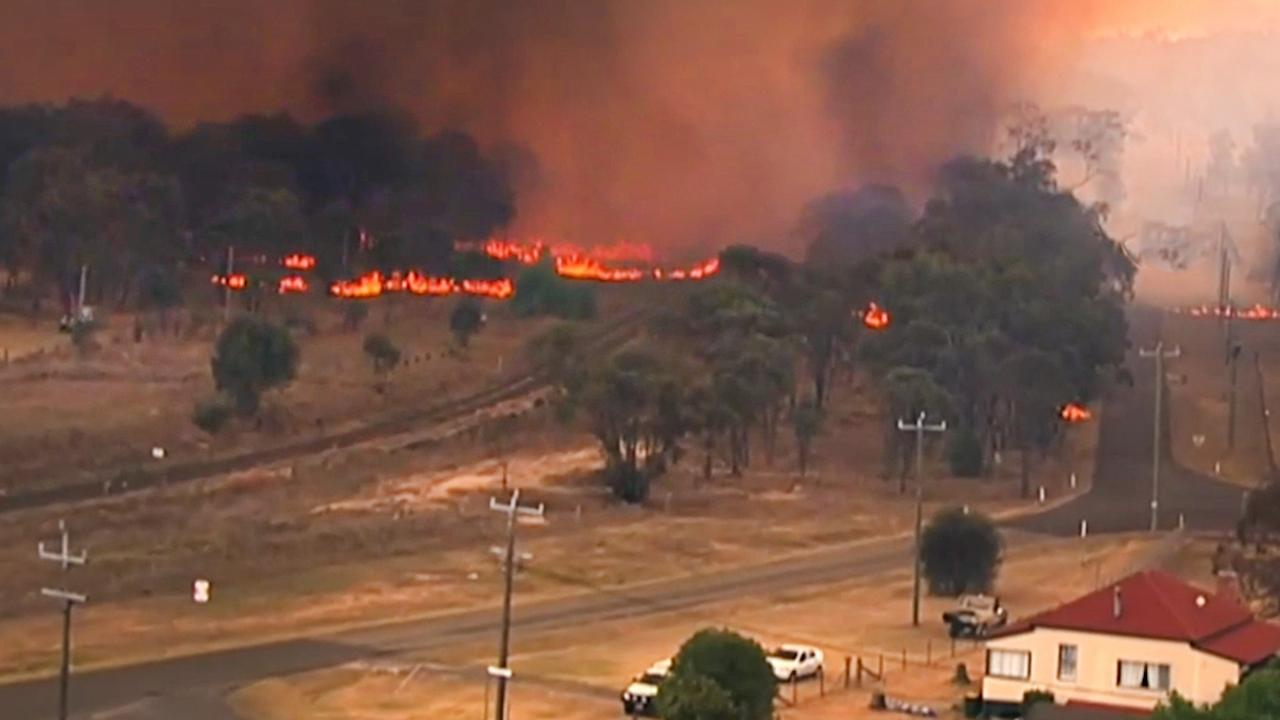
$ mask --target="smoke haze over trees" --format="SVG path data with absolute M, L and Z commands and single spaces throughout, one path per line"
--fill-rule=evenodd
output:
M 13 0 L 0 11 L 0 102 L 55 101 L 110 93 L 153 109 L 177 127 L 286 110 L 307 123 L 403 108 L 427 135 L 457 128 L 488 148 L 511 145 L 528 148 L 537 172 L 520 173 L 518 229 L 587 244 L 624 238 L 667 247 L 719 247 L 736 242 L 782 244 L 804 205 L 827 193 L 879 182 L 903 187 L 912 200 L 922 200 L 936 165 L 961 152 L 986 153 L 1007 105 L 1047 80 L 1080 39 L 1111 22 L 1133 21 L 1168 4 L 1130 1 L 1122 11 L 1101 0 L 806 0 L 579 2 L 575 0 L 389 0 L 371 5 L 334 0 L 223 0 L 196 4 L 146 0 L 66 6 L 41 0 Z

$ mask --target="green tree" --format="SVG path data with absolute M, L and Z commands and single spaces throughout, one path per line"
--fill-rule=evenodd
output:
M 898 429 L 899 420 L 914 422 L 922 412 L 931 423 L 950 416 L 951 398 L 927 371 L 912 367 L 901 367 L 888 372 L 883 381 L 886 404 L 884 418 L 886 431 L 885 458 L 886 479 L 896 472 L 898 476 L 898 488 L 900 493 L 906 493 L 906 476 L 914 461 L 914 440 Z
M 659 689 L 657 703 L 661 717 L 683 720 L 703 720 L 725 718 L 736 720 L 769 720 L 773 715 L 773 701 L 776 691 L 776 679 L 759 643 L 728 630 L 706 629 L 696 633 L 683 644 L 673 661 L 671 672 Z
M 383 333 L 373 333 L 366 337 L 363 344 L 363 350 L 371 359 L 375 373 L 382 374 L 392 369 L 399 363 L 401 356 L 401 350 Z
M 966 512 L 960 508 L 950 508 L 942 511 L 932 518 L 923 533 L 920 553 L 925 576 L 929 582 L 930 592 L 936 595 L 954 596 L 970 592 L 985 592 L 991 589 L 1001 560 L 1002 541 L 996 527 L 988 517 L 975 512 Z
M 569 281 L 559 275 L 550 261 L 546 261 L 524 269 L 517 275 L 515 295 L 512 300 L 512 308 L 518 317 L 550 316 L 568 320 L 585 320 L 595 316 L 597 309 L 594 289 L 588 283 Z
M 141 308 L 156 313 L 161 334 L 168 332 L 168 314 L 174 308 L 182 304 L 182 286 L 176 269 L 153 265 L 144 270 L 138 281 L 138 303 Z
M 216 342 L 211 365 L 216 388 L 231 397 L 240 416 L 251 416 L 257 411 L 262 393 L 290 382 L 296 375 L 300 354 L 298 346 L 288 331 L 261 318 L 253 316 L 241 316 L 232 321 L 222 332 Z
M 1228 689 L 1218 703 L 1211 706 L 1198 707 L 1174 693 L 1169 702 L 1158 707 L 1152 716 L 1152 720 L 1280 720 L 1280 664 L 1274 663 L 1268 667 L 1254 672 L 1245 678 L 1241 684 Z
M 684 428 L 684 419 L 680 412 L 682 391 L 675 374 L 653 354 L 642 351 L 627 351 L 612 357 L 593 373 L 583 393 L 582 404 L 588 415 L 591 429 L 605 452 L 607 477 L 614 495 L 626 502 L 643 502 L 648 496 L 651 479 L 665 470 Z
M 571 417 L 575 401 L 586 384 L 589 372 L 586 355 L 577 331 L 570 323 L 560 323 L 532 339 L 528 345 L 527 352 L 534 368 L 545 376 L 559 389 L 561 396 L 558 406 L 564 420 Z
M 1028 498 L 1030 491 L 1030 473 L 1033 452 L 1043 453 L 1048 449 L 1060 428 L 1059 409 L 1069 400 L 1071 391 L 1065 372 L 1057 358 L 1045 351 L 1031 349 L 1020 351 L 1010 357 L 1002 364 L 1000 373 L 1005 395 L 1010 402 L 1014 440 L 1021 454 L 1020 495 Z
M 470 338 L 480 330 L 484 323 L 484 315 L 480 303 L 473 298 L 463 297 L 455 306 L 450 316 L 450 329 L 459 345 L 463 348 L 468 347 Z
M 665 720 L 739 720 L 740 716 L 728 692 L 713 680 L 703 675 L 687 674 L 673 677 L 663 683 L 659 690 L 659 704 L 661 708 L 661 717 Z
M 802 477 L 806 475 L 812 443 L 822 429 L 823 413 L 821 409 L 813 399 L 806 398 L 797 404 L 792 416 L 793 426 L 796 441 L 799 470 Z

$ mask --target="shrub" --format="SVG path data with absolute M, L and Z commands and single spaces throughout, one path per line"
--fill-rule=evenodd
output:
M 192 418 L 193 423 L 202 430 L 212 435 L 218 434 L 232 416 L 233 406 L 225 397 L 219 396 L 214 398 L 202 400 L 197 403 L 193 411 Z
M 517 316 L 528 317 L 548 315 L 570 320 L 580 320 L 593 318 L 597 311 L 594 287 L 585 282 L 567 280 L 557 274 L 553 265 L 547 261 L 538 265 L 524 269 L 517 278 L 515 295 L 512 306 Z
M 671 673 L 659 688 L 657 703 L 660 716 L 669 720 L 769 720 L 773 714 L 773 700 L 776 690 L 776 680 L 763 649 L 754 641 L 728 630 L 705 629 L 696 633 L 685 642 L 674 659 Z
M 450 318 L 450 327 L 460 347 L 464 348 L 468 346 L 470 337 L 480 330 L 484 322 L 484 316 L 480 305 L 475 299 L 467 297 L 460 300 L 452 312 Z
M 1022 700 L 1022 713 L 1025 717 L 1032 707 L 1041 703 L 1048 703 L 1052 704 L 1054 701 L 1054 693 L 1042 690 L 1029 690 L 1024 693 Z
M 372 359 L 375 373 L 382 373 L 394 368 L 401 358 L 401 352 L 386 335 L 379 333 L 373 333 L 366 337 L 363 346 L 363 350 Z
M 932 519 L 923 534 L 920 553 L 931 594 L 953 596 L 969 592 L 985 592 L 991 588 L 1001 559 L 1002 542 L 995 526 L 989 518 L 978 513 L 966 513 L 957 507 L 942 511 Z
M 227 393 L 234 403 L 238 413 L 247 417 L 257 411 L 261 394 L 268 390 L 288 383 L 295 377 L 299 360 L 299 348 L 288 331 L 257 316 L 240 316 L 225 328 L 217 340 L 211 365 L 216 387 L 219 391 Z

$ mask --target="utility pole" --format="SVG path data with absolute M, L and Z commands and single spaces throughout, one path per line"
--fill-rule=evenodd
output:
M 80 270 L 78 287 L 77 304 L 75 318 L 75 322 L 81 322 L 84 318 L 84 311 L 86 295 L 87 277 L 88 264 L 82 264 Z
M 1238 361 L 1243 346 L 1239 343 L 1233 343 L 1230 348 L 1227 361 L 1228 365 L 1229 379 L 1228 401 L 1227 452 L 1233 451 L 1236 437 L 1238 381 Z
M 490 499 L 490 510 L 507 514 L 507 537 L 503 563 L 504 579 L 504 591 L 498 664 L 491 674 L 497 677 L 495 720 L 506 720 L 508 701 L 508 685 L 511 675 L 508 665 L 509 657 L 511 610 L 515 561 L 515 547 L 517 520 L 518 516 L 542 517 L 546 511 L 542 503 L 535 507 L 523 507 L 519 506 L 520 490 L 516 489 L 507 503 L 501 503 L 495 498 Z
M 1139 353 L 1142 358 L 1154 358 L 1155 376 L 1154 423 L 1153 440 L 1152 488 L 1150 530 L 1154 533 L 1158 528 L 1159 482 L 1161 460 L 1163 397 L 1163 388 L 1165 377 L 1164 360 L 1181 357 L 1181 347 L 1175 347 L 1171 350 L 1166 350 L 1162 340 L 1157 342 L 1153 350 L 1140 349 Z
M 924 433 L 929 432 L 941 433 L 946 431 L 947 427 L 945 420 L 935 424 L 927 424 L 926 413 L 921 411 L 913 424 L 900 419 L 897 424 L 899 431 L 912 432 L 916 434 L 916 484 L 914 542 L 912 613 L 912 627 L 919 627 L 921 583 L 922 509 L 923 495 Z
M 223 276 L 223 323 L 229 323 L 232 318 L 232 276 L 236 271 L 236 246 L 227 245 L 227 272 Z
M 70 666 L 71 616 L 74 605 L 86 603 L 88 597 L 63 589 L 41 588 L 41 595 L 63 601 L 63 626 L 62 649 L 59 692 L 59 720 L 68 720 L 68 695 Z M 59 528 L 61 535 L 61 547 L 57 550 L 47 550 L 43 542 L 38 543 L 38 558 L 43 560 L 61 563 L 64 574 L 68 571 L 72 565 L 84 565 L 87 561 L 87 553 L 82 551 L 78 554 L 71 554 L 69 534 L 64 521 L 59 521 Z

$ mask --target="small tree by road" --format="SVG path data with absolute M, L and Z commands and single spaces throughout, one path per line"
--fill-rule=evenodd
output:
M 257 316 L 241 316 L 226 327 L 218 338 L 211 363 L 213 377 L 218 390 L 227 394 L 235 405 L 238 414 L 247 417 L 256 413 L 262 392 L 288 384 L 296 375 L 300 353 L 297 345 L 288 331 Z
M 776 691 L 776 680 L 763 649 L 755 641 L 728 630 L 706 629 L 695 634 L 686 641 L 674 659 L 671 673 L 659 688 L 657 703 L 660 716 L 668 720 L 770 720 L 773 716 L 773 701 Z
M 375 373 L 381 375 L 394 368 L 401 358 L 401 350 L 383 333 L 374 333 L 367 336 L 363 344 L 363 350 L 371 359 Z
M 480 304 L 472 298 L 462 298 L 455 307 L 450 316 L 450 328 L 458 343 L 463 348 L 468 347 L 470 338 L 482 328 L 484 317 Z
M 931 594 L 951 596 L 974 592 L 984 592 L 991 589 L 1001 560 L 1002 541 L 995 526 L 989 518 L 976 512 L 966 512 L 958 507 L 942 511 L 933 518 L 924 531 L 921 544 L 921 558 Z

